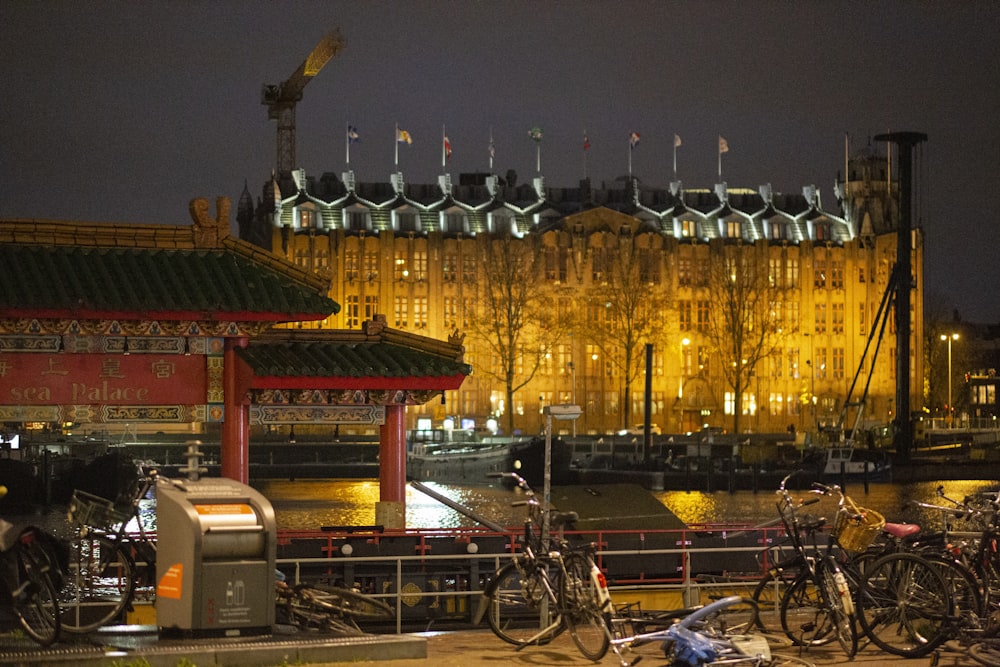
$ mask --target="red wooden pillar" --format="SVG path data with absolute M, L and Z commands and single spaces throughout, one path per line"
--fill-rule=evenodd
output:
M 221 446 L 221 475 L 247 485 L 249 478 L 249 406 L 244 400 L 244 388 L 238 378 L 238 366 L 240 362 L 234 350 L 247 346 L 248 339 L 244 337 L 225 339 L 223 368 L 224 408 L 224 419 Z
M 380 428 L 380 500 L 376 505 L 376 523 L 392 529 L 405 529 L 406 460 L 405 405 L 390 405 L 385 407 L 385 422 Z

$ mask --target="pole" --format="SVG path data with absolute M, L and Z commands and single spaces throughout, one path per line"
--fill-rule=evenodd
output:
M 551 413 L 546 412 L 545 417 L 545 438 L 544 461 L 543 496 L 543 509 L 541 533 L 542 543 L 548 545 L 550 521 L 551 479 L 551 445 L 552 417 Z
M 952 388 L 952 338 L 950 335 L 947 342 L 948 350 L 948 426 L 950 429 L 953 422 Z

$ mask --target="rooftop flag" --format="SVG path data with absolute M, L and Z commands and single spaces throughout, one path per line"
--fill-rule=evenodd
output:
M 445 135 L 443 139 L 443 145 L 446 158 L 451 158 L 452 150 L 449 138 Z
M 630 148 L 634 148 L 638 144 L 640 140 L 640 134 L 634 131 L 629 134 L 629 142 Z
M 719 153 L 725 153 L 729 151 L 729 146 L 727 140 L 720 135 L 718 140 L 719 142 Z
M 587 132 L 585 130 L 584 134 L 583 143 L 583 149 L 584 151 L 588 150 L 591 146 Z
M 400 129 L 397 126 L 396 133 L 396 138 L 397 142 L 401 143 L 412 144 L 412 140 L 411 136 L 408 131 Z
M 350 143 L 356 143 L 360 141 L 360 136 L 358 130 L 355 126 L 348 125 L 347 132 L 347 138 Z
M 674 147 L 679 147 L 683 144 L 682 143 L 680 136 L 676 133 L 674 136 Z
M 537 142 L 541 142 L 543 136 L 543 132 L 541 128 L 536 126 L 530 129 L 528 134 L 531 139 Z

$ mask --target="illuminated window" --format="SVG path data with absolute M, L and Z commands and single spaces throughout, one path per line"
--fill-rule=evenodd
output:
M 677 263 L 677 267 L 678 285 L 682 287 L 687 287 L 691 286 L 693 281 L 692 272 L 692 262 L 690 258 L 680 258 Z
M 825 288 L 827 284 L 827 271 L 825 259 L 818 258 L 814 260 L 814 288 Z
M 826 333 L 827 325 L 827 308 L 825 303 L 818 303 L 814 305 L 815 315 L 815 334 L 822 334 Z
M 697 303 L 697 330 L 702 332 L 707 331 L 709 327 L 710 307 L 710 301 L 706 300 L 699 300 Z
M 443 276 L 443 280 L 446 282 L 455 282 L 457 277 L 458 263 L 457 256 L 453 253 L 446 253 L 443 258 L 442 266 Z
M 377 280 L 379 276 L 379 257 L 377 252 L 366 252 L 364 256 L 364 278 L 371 281 Z
M 834 380 L 842 380 L 845 376 L 845 356 L 843 348 L 832 348 L 832 375 Z
M 689 300 L 682 300 L 677 302 L 679 319 L 679 329 L 682 331 L 690 331 L 692 328 L 692 302 Z
M 348 295 L 345 311 L 345 323 L 347 328 L 356 328 L 360 326 L 360 303 L 358 295 Z
M 680 220 L 681 236 L 685 238 L 694 238 L 696 235 L 696 222 L 693 220 Z
M 475 283 L 476 275 L 476 267 L 475 258 L 470 255 L 462 255 L 462 282 L 468 284 Z
M 796 288 L 799 284 L 799 260 L 796 258 L 788 258 L 786 266 L 786 276 L 787 278 L 786 287 L 791 288 Z
M 366 321 L 370 321 L 374 319 L 375 315 L 378 314 L 379 302 L 377 295 L 366 295 L 364 301 L 364 316 Z
M 834 334 L 843 334 L 845 327 L 845 307 L 843 303 L 835 303 L 831 305 L 831 332 Z
M 830 284 L 833 289 L 843 289 L 844 285 L 844 264 L 842 260 L 832 260 L 830 267 Z
M 465 297 L 462 301 L 462 309 L 461 313 L 462 329 L 468 329 L 471 325 L 475 310 L 475 302 L 473 297 Z
M 408 298 L 405 296 L 394 296 L 394 326 L 398 328 L 406 328 L 408 325 Z
M 428 297 L 424 296 L 418 296 L 413 298 L 413 321 L 415 329 L 427 329 Z
M 315 228 L 317 226 L 318 216 L 313 204 L 307 204 L 302 206 L 298 210 L 299 214 L 300 228 L 305 229 Z
M 359 260 L 357 251 L 345 251 L 344 270 L 344 277 L 349 283 L 359 278 Z
M 771 221 L 770 224 L 771 238 L 777 240 L 787 239 L 787 232 L 788 226 L 785 222 Z
M 726 228 L 726 236 L 729 238 L 741 238 L 742 226 L 740 221 L 730 220 L 725 222 Z
M 426 250 L 415 250 L 413 253 L 413 262 L 412 275 L 415 280 L 420 281 L 425 281 L 427 277 L 427 273 L 428 259 Z
M 445 329 L 450 331 L 458 327 L 458 298 L 453 296 L 445 296 L 443 300 L 443 324 Z
M 407 267 L 407 261 L 406 257 L 407 253 L 404 251 L 396 251 L 394 258 L 393 269 L 393 278 L 400 281 L 409 277 L 409 271 Z
M 815 349 L 814 360 L 815 367 L 814 370 L 816 379 L 823 380 L 827 378 L 827 349 L 824 347 L 820 347 Z

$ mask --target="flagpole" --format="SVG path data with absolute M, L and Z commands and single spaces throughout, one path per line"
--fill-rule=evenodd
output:
M 673 144 L 673 179 L 676 183 L 677 177 L 677 154 L 678 140 L 679 138 L 677 134 L 675 134 Z
M 630 179 L 632 175 L 632 154 L 633 146 L 630 138 L 629 144 L 628 157 L 628 172 Z
M 583 158 L 584 156 L 583 165 L 583 174 L 585 180 L 587 177 L 587 165 L 588 139 L 587 131 L 588 130 L 584 129 L 584 145 Z
M 442 143 L 441 147 L 442 151 L 442 171 L 444 172 L 446 169 L 446 149 L 445 144 L 446 132 L 446 128 L 444 124 L 442 126 Z
M 536 172 L 540 175 L 541 170 L 540 167 L 540 149 L 541 143 L 539 140 L 536 144 Z
M 722 157 L 722 139 L 720 134 L 718 144 L 718 174 L 719 182 L 721 182 L 722 176 L 721 155 Z
M 398 123 L 395 124 L 394 149 L 395 150 L 394 157 L 394 169 L 398 172 L 398 156 L 399 138 L 399 134 Z
M 494 150 L 495 150 L 493 134 L 493 129 L 491 125 L 490 130 L 489 158 L 489 170 L 491 174 L 493 173 L 494 159 Z
M 348 123 L 345 129 L 346 158 L 346 163 L 349 169 L 350 159 L 350 126 Z
M 845 133 L 845 160 L 844 183 L 844 193 L 845 201 L 848 195 L 849 173 L 849 133 Z

